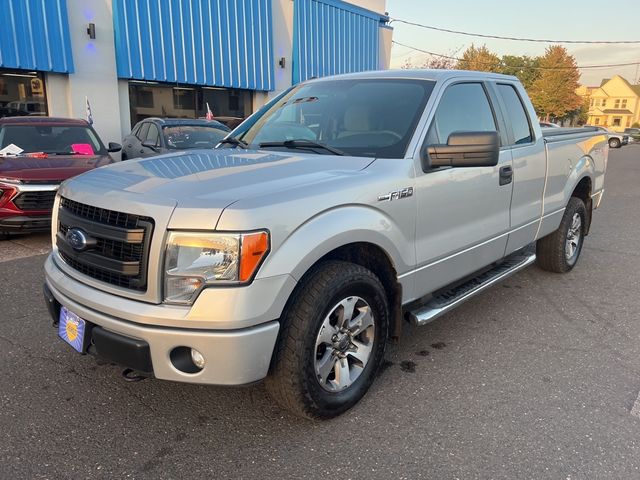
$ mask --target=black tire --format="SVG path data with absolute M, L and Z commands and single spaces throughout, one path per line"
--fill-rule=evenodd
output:
M 9 233 L 4 232 L 0 232 L 0 241 L 10 240 L 11 236 Z
M 558 273 L 564 273 L 570 271 L 576 264 L 580 255 L 582 248 L 586 231 L 587 212 L 584 202 L 580 199 L 576 197 L 571 197 L 563 216 L 560 226 L 556 231 L 538 241 L 536 251 L 538 265 L 545 270 Z M 574 219 L 577 214 L 580 219 L 580 225 L 578 231 L 579 237 L 574 244 L 576 248 L 572 251 L 568 241 L 574 226 Z
M 352 407 L 363 397 L 371 385 L 382 362 L 388 336 L 389 312 L 388 300 L 383 286 L 373 273 L 362 266 L 342 261 L 328 261 L 318 265 L 305 276 L 294 293 L 281 320 L 281 332 L 275 349 L 270 373 L 266 380 L 267 391 L 278 404 L 298 416 L 314 419 L 335 417 Z M 316 364 L 319 360 L 318 346 L 316 342 L 322 327 L 341 301 L 359 298 L 367 303 L 374 318 L 372 347 L 366 363 L 353 383 L 340 391 L 327 391 L 331 382 L 330 377 L 337 372 L 332 368 L 323 387 L 316 371 Z
M 609 143 L 610 148 L 620 148 L 621 146 L 621 142 L 619 139 L 615 138 L 611 138 L 608 143 Z

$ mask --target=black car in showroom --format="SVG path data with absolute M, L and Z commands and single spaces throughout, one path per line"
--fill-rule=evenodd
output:
M 179 150 L 213 148 L 227 135 L 230 130 L 226 125 L 215 120 L 193 119 L 159 118 L 151 117 L 138 122 L 134 127 L 129 135 L 125 136 L 122 142 L 123 146 L 121 158 L 123 160 L 144 157 L 150 157 Z

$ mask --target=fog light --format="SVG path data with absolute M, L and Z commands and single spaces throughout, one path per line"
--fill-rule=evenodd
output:
M 205 360 L 203 356 L 200 352 L 195 349 L 191 349 L 191 358 L 195 366 L 199 368 L 199 369 L 203 369 L 205 365 Z

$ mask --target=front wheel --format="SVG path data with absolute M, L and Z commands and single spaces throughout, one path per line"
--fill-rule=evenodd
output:
M 374 274 L 362 266 L 340 261 L 330 261 L 319 265 L 305 277 L 297 289 L 281 321 L 282 331 L 274 355 L 271 372 L 266 381 L 267 390 L 273 399 L 282 406 L 296 415 L 311 418 L 329 418 L 339 415 L 356 404 L 367 392 L 383 359 L 388 334 L 389 312 L 388 302 L 383 286 Z
M 621 147 L 621 143 L 619 139 L 615 138 L 611 138 L 609 141 L 609 144 L 610 148 L 619 148 Z
M 576 264 L 581 252 L 586 231 L 587 210 L 583 201 L 575 197 L 571 197 L 563 216 L 560 226 L 555 232 L 537 241 L 537 262 L 542 269 L 558 273 L 569 272 Z

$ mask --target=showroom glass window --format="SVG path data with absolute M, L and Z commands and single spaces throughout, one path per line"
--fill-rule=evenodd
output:
M 196 86 L 170 85 L 153 82 L 130 81 L 129 86 L 131 124 L 133 125 L 148 117 L 173 118 L 205 118 L 207 113 L 207 103 L 215 118 L 221 118 L 226 123 L 237 119 L 238 123 L 252 113 L 252 92 L 248 90 Z
M 47 115 L 47 105 L 43 74 L 37 72 L 14 70 L 0 69 L 0 117 L 15 116 L 31 116 L 35 115 L 42 116 Z

